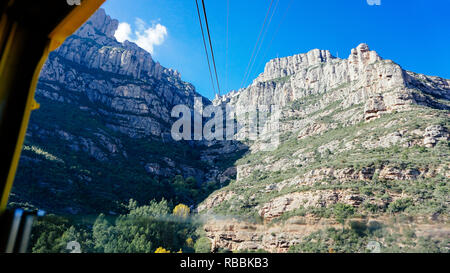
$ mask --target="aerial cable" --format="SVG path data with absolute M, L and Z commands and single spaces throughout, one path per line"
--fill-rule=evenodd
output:
M 219 97 L 221 94 L 219 82 L 218 74 L 217 72 L 215 59 L 214 54 L 211 37 L 210 32 L 209 25 L 207 17 L 206 9 L 204 0 L 202 0 L 202 3 L 205 20 L 205 24 L 207 28 L 207 30 L 209 41 L 211 52 L 215 73 Z
M 273 10 L 270 18 L 268 22 L 265 30 L 260 43 L 257 51 L 254 58 L 249 71 L 245 80 L 246 82 L 250 76 L 257 59 L 258 56 L 263 44 L 269 28 L 272 21 L 273 17 L 275 14 L 276 13 L 279 2 L 279 0 L 277 0 L 277 1 Z
M 228 89 L 228 75 L 229 57 L 229 24 L 230 6 L 230 2 L 231 1 L 227 0 L 227 18 L 226 23 L 227 21 L 226 34 L 226 60 L 225 69 L 226 77 L 225 86 L 226 92 Z
M 246 69 L 245 74 L 244 72 L 244 77 L 241 83 L 241 88 L 242 88 L 245 82 L 246 77 L 247 79 L 247 74 L 253 59 L 255 53 L 257 48 L 262 34 L 264 29 L 272 7 L 274 0 L 271 0 L 271 2 L 268 8 L 264 21 L 259 33 L 257 40 L 253 49 L 252 54 Z
M 273 43 L 278 34 L 280 29 L 286 18 L 289 10 L 293 3 L 293 0 L 290 0 L 289 4 L 288 5 L 283 14 L 282 18 L 279 23 L 274 34 L 271 39 L 268 46 L 267 46 L 264 54 L 262 55 L 264 56 L 261 60 L 258 67 L 262 66 L 261 65 L 261 62 L 264 62 Z
M 247 74 L 249 70 L 251 64 L 254 57 L 254 55 L 258 46 L 260 39 L 264 29 L 273 4 L 274 0 L 271 0 L 271 2 L 268 8 L 264 21 L 259 33 L 257 40 L 253 49 L 252 54 L 246 69 L 243 79 L 241 83 L 241 88 L 244 86 L 246 78 L 247 78 Z
M 209 55 L 207 48 L 204 32 L 203 25 L 202 21 L 198 4 L 198 0 L 195 0 L 196 4 L 199 21 L 202 35 L 204 47 L 206 55 L 208 67 L 210 75 L 212 86 L 215 95 L 216 93 L 215 86 L 210 64 Z

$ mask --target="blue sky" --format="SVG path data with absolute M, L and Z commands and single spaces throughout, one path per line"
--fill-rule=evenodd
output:
M 392 59 L 406 69 L 425 74 L 450 78 L 450 20 L 448 16 L 450 0 L 381 0 L 381 5 L 368 5 L 367 0 L 274 0 L 274 4 L 279 1 L 253 69 L 244 85 L 248 85 L 264 68 L 265 63 L 273 58 L 303 53 L 315 48 L 330 50 L 333 55 L 347 59 L 351 49 L 364 42 L 386 59 Z M 181 72 L 183 80 L 194 84 L 198 92 L 209 98 L 214 97 L 210 79 L 194 0 L 108 0 L 103 6 L 109 15 L 123 23 L 128 23 L 132 33 L 139 29 L 143 37 L 148 28 L 150 37 L 144 37 L 144 41 L 154 41 L 154 45 L 146 50 L 152 50 L 154 59 L 166 67 L 175 69 Z M 227 35 L 227 0 L 205 0 L 222 94 L 241 87 L 245 72 L 261 27 L 271 0 L 229 0 L 230 9 L 229 20 L 228 59 L 226 53 Z

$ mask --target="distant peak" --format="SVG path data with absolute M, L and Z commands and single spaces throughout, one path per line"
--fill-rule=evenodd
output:
M 364 52 L 370 51 L 370 50 L 369 46 L 365 43 L 362 43 L 358 45 L 356 49 L 359 51 Z
M 361 43 L 355 48 L 351 50 L 351 53 L 348 59 L 349 62 L 352 63 L 369 64 L 383 59 L 378 55 L 379 54 L 375 51 L 371 51 L 369 47 L 366 43 Z
M 88 23 L 92 23 L 91 24 L 95 30 L 106 35 L 108 37 L 114 37 L 114 35 L 118 27 L 119 23 L 119 21 L 115 19 L 113 19 L 108 15 L 106 13 L 104 9 L 100 8 L 92 16 L 89 20 Z

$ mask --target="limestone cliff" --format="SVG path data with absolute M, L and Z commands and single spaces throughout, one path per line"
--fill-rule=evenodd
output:
M 215 99 L 214 104 L 234 106 L 238 113 L 266 105 L 279 105 L 282 109 L 280 123 L 280 145 L 274 151 L 268 152 L 263 149 L 267 144 L 263 134 L 259 140 L 246 142 L 251 152 L 236 162 L 237 179 L 205 200 L 198 208 L 200 212 L 210 216 L 203 229 L 213 243 L 213 249 L 250 250 L 264 249 L 268 251 L 283 252 L 301 243 L 310 233 L 336 226 L 343 207 L 352 212 L 347 216 L 368 223 L 370 218 L 387 222 L 385 215 L 405 214 L 412 218 L 408 225 L 423 225 L 423 219 L 431 219 L 444 230 L 433 235 L 450 234 L 448 227 L 448 182 L 450 178 L 449 161 L 449 117 L 450 80 L 415 73 L 405 70 L 393 61 L 383 59 L 365 44 L 359 44 L 346 59 L 340 59 L 332 56 L 329 51 L 316 49 L 304 54 L 271 60 L 250 86 Z M 427 197 L 417 191 L 418 187 L 429 187 Z M 224 214 L 236 220 L 221 220 Z M 436 193 L 442 185 L 444 192 Z
M 319 245 L 322 252 L 338 235 L 323 229 L 352 226 L 350 220 L 363 222 L 357 231 L 365 235 L 360 242 L 379 235 L 385 245 L 403 245 L 392 238 L 391 233 L 407 228 L 417 230 L 413 237 L 409 231 L 407 243 L 417 244 L 417 236 L 428 236 L 440 242 L 450 235 L 448 226 L 450 181 L 449 116 L 450 80 L 407 71 L 391 60 L 385 60 L 365 44 L 355 47 L 347 59 L 335 58 L 329 51 L 316 49 L 304 54 L 271 60 L 250 86 L 217 98 L 212 103 L 204 98 L 204 104 L 234 106 L 239 114 L 264 106 L 276 105 L 281 108 L 279 132 L 280 143 L 274 151 L 266 151 L 267 141 L 272 135 L 268 130 L 256 140 L 228 141 L 174 142 L 169 133 L 174 120 L 169 116 L 174 105 L 183 104 L 193 107 L 194 97 L 200 96 L 192 85 L 183 81 L 178 72 L 161 66 L 149 53 L 130 42 L 119 43 L 113 36 L 119 24 L 100 10 L 95 15 L 50 56 L 42 71 L 36 94 L 41 109 L 33 113 L 20 163 L 10 205 L 37 207 L 61 214 L 122 213 L 130 197 L 146 204 L 149 200 L 166 198 L 175 203 L 186 203 L 204 216 L 203 234 L 212 241 L 213 250 L 260 250 L 284 252 L 299 246 L 301 251 L 308 251 L 311 245 Z M 376 222 L 386 226 L 384 235 Z M 350 250 L 364 252 L 359 245 Z M 244 128 L 236 136 L 246 133 Z
M 149 53 L 130 42 L 119 43 L 113 36 L 118 26 L 117 20 L 113 20 L 101 9 L 57 50 L 51 54 L 41 73 L 37 94 L 56 101 L 73 103 L 76 97 L 85 96 L 88 100 L 84 103 L 79 103 L 81 107 L 88 107 L 87 103 L 93 104 L 96 112 L 107 121 L 107 126 L 127 134 L 132 137 L 140 137 L 152 135 L 160 137 L 163 133 L 167 134 L 170 129 L 170 112 L 173 106 L 180 104 L 192 105 L 195 96 L 201 97 L 192 85 L 182 81 L 178 72 L 162 67 L 159 63 L 154 61 Z M 65 90 L 61 90 L 57 85 L 63 85 Z
M 171 138 L 171 128 L 175 119 L 170 116 L 173 107 L 180 104 L 192 107 L 195 97 L 202 97 L 191 84 L 184 82 L 178 72 L 164 67 L 154 60 L 150 54 L 135 44 L 127 41 L 120 43 L 113 37 L 119 23 L 100 9 L 77 31 L 65 41 L 60 48 L 51 53 L 41 72 L 35 98 L 41 105 L 40 110 L 33 112 L 12 196 L 11 203 L 23 206 L 32 205 L 51 212 L 75 214 L 97 212 L 116 213 L 122 209 L 120 203 L 126 203 L 131 197 L 143 203 L 153 199 L 166 198 L 193 205 L 211 189 L 215 189 L 233 177 L 233 168 L 223 175 L 231 163 L 213 164 L 219 158 L 225 160 L 236 149 L 219 146 L 207 150 L 209 143 L 177 142 Z M 212 102 L 203 97 L 203 102 L 206 106 Z M 189 184 L 184 180 L 194 178 Z

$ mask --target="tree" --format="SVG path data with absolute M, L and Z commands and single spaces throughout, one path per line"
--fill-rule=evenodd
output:
M 64 251 L 61 244 L 60 239 L 66 230 L 70 227 L 69 222 L 65 219 L 61 217 L 53 215 L 48 215 L 35 223 L 33 227 L 33 233 L 30 238 L 32 247 L 32 253 L 60 253 Z
M 32 252 L 45 253 L 63 253 L 68 252 L 68 243 L 74 242 L 85 253 L 95 252 L 104 253 L 152 253 L 156 251 L 158 246 L 164 246 L 175 253 L 177 249 L 186 252 L 192 252 L 194 246 L 192 237 L 198 227 L 194 221 L 183 221 L 171 214 L 169 202 L 164 199 L 160 202 L 152 201 L 147 206 L 138 206 L 137 201 L 131 200 L 126 208 L 130 211 L 128 213 L 117 217 L 107 216 L 100 214 L 92 226 L 74 219 L 68 219 L 50 215 L 36 222 L 31 239 Z M 186 205 L 180 204 L 172 211 L 176 216 L 183 217 L 189 216 L 190 210 Z
M 193 248 L 194 246 L 194 242 L 192 238 L 190 236 L 186 241 L 186 246 L 190 248 Z
M 404 199 L 400 199 L 396 200 L 390 204 L 389 205 L 387 211 L 393 214 L 395 213 L 402 212 L 408 208 L 408 207 L 413 206 L 413 200 L 410 198 L 402 198 Z
M 151 201 L 149 205 L 138 207 L 134 202 L 130 202 L 130 206 L 131 210 L 128 214 L 119 216 L 113 223 L 109 223 L 106 219 L 104 215 L 100 215 L 95 222 L 93 229 L 93 235 L 95 243 L 95 249 L 100 252 L 111 253 L 152 253 L 156 251 L 158 246 L 164 245 L 167 249 L 174 250 L 183 248 L 186 243 L 186 239 L 194 233 L 195 228 L 190 222 L 176 221 L 170 217 L 170 209 L 167 201 L 163 200 L 159 202 Z M 184 217 L 188 215 L 190 209 L 183 205 L 178 207 L 176 211 L 179 215 Z
M 164 247 L 159 247 L 159 249 L 158 247 L 154 253 L 172 253 L 170 251 L 163 248 Z
M 209 239 L 205 237 L 200 237 L 196 242 L 194 247 L 196 253 L 210 253 L 211 251 L 211 243 Z
M 81 242 L 81 237 L 80 233 L 76 230 L 74 226 L 71 226 L 69 229 L 64 232 L 60 239 L 60 247 L 63 251 L 67 252 L 71 252 L 71 250 L 67 249 L 68 246 L 70 242 L 76 242 L 79 244 L 80 240 Z M 79 251 L 82 251 L 82 248 L 80 247 Z
M 189 216 L 190 212 L 190 208 L 187 206 L 183 204 L 179 204 L 174 208 L 173 213 L 174 215 L 179 216 L 185 218 Z
M 336 204 L 333 211 L 337 221 L 343 225 L 345 224 L 345 221 L 346 219 L 354 214 L 354 210 L 353 206 L 347 204 L 339 203 L 337 204 Z
M 143 217 L 153 216 L 156 217 L 168 215 L 170 214 L 170 210 L 168 202 L 164 199 L 163 199 L 159 202 L 152 200 L 149 204 L 149 205 L 139 207 L 138 208 L 136 204 L 135 207 L 129 207 L 131 208 L 129 214 L 130 216 Z
M 106 219 L 105 215 L 104 214 L 100 214 L 97 218 L 93 226 L 93 230 L 94 248 L 96 252 L 106 252 L 105 247 L 107 248 L 107 244 L 111 239 L 110 229 L 110 225 Z
M 197 182 L 195 178 L 191 176 L 192 177 L 188 177 L 185 182 L 186 182 L 187 185 L 191 188 L 197 188 Z

